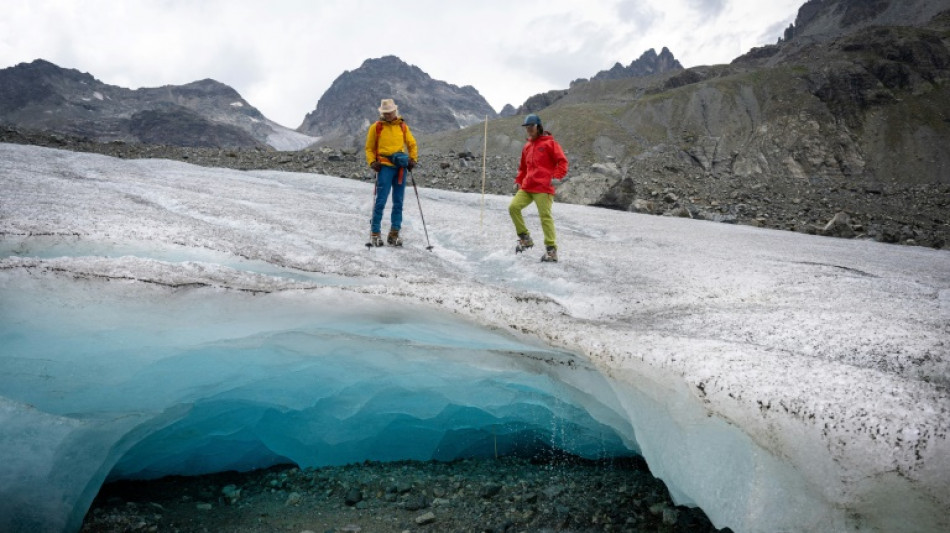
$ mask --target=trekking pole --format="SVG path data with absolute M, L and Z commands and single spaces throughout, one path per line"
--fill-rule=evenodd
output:
M 486 114 L 485 123 L 483 150 L 482 192 L 481 198 L 480 221 L 479 232 L 483 237 L 483 226 L 485 203 L 486 174 L 487 164 L 487 143 L 488 121 L 488 117 Z
M 371 209 L 371 232 L 372 230 L 372 223 L 374 210 L 378 192 L 378 171 L 374 175 L 373 201 Z M 372 241 L 366 243 L 366 248 L 371 249 L 372 247 Z
M 414 178 L 411 171 L 409 171 L 409 175 L 417 198 L 417 203 L 419 207 L 420 215 L 422 221 L 425 234 L 427 242 L 427 247 L 425 248 L 429 251 L 432 251 L 433 247 L 430 243 L 427 231 L 418 191 Z

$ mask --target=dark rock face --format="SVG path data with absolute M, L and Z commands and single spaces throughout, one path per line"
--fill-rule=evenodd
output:
M 63 99 L 57 97 L 53 84 L 46 80 L 53 76 L 60 76 L 63 83 L 71 84 L 96 81 L 90 76 L 74 70 L 62 70 L 51 63 L 41 60 L 37 60 L 32 63 L 19 65 L 10 69 L 0 70 L 0 114 L 6 116 L 26 107 L 46 102 L 62 104 Z
M 680 87 L 701 82 L 706 79 L 705 72 L 701 69 L 690 69 L 676 74 L 668 78 L 663 87 L 666 90 L 674 89 Z
M 415 135 L 458 129 L 498 116 L 482 96 L 471 86 L 460 87 L 434 79 L 417 67 L 407 64 L 394 55 L 367 60 L 356 70 L 343 72 L 319 100 L 315 110 L 306 116 L 298 131 L 310 135 L 321 137 L 321 144 L 344 147 L 358 146 L 364 141 L 368 126 L 377 120 L 380 101 L 385 98 L 394 98 L 401 116 L 408 122 Z
M 140 142 L 148 144 L 168 144 L 167 139 L 176 139 L 178 145 L 196 147 L 254 147 L 259 145 L 258 141 L 245 131 L 237 127 L 214 123 L 187 109 L 175 107 L 165 110 L 147 110 L 134 113 L 129 120 L 129 132 Z
M 754 49 L 748 54 L 736 59 L 734 63 L 763 58 L 763 48 L 771 52 L 765 56 L 772 59 L 765 64 L 774 65 L 783 60 L 801 54 L 805 48 L 816 43 L 827 42 L 863 29 L 876 26 L 887 27 L 921 27 L 950 10 L 950 0 L 809 0 L 800 7 L 795 22 L 785 30 L 783 37 L 779 39 L 779 48 L 766 47 Z
M 523 105 L 518 108 L 516 115 L 523 115 L 537 112 L 545 108 L 550 106 L 560 99 L 568 94 L 568 90 L 554 90 L 544 93 L 538 94 L 528 98 Z
M 648 50 L 626 67 L 617 62 L 611 69 L 599 72 L 590 79 L 578 79 L 571 82 L 571 88 L 591 81 L 614 80 L 645 77 L 683 70 L 682 66 L 669 49 L 664 47 L 659 55 L 652 49 Z M 554 90 L 538 94 L 528 98 L 517 110 L 518 115 L 535 113 L 560 101 L 570 93 L 570 89 L 564 90 Z
M 249 147 L 264 146 L 274 127 L 258 110 L 251 106 L 231 87 L 209 79 L 194 82 L 186 85 L 132 90 L 103 83 L 89 74 L 70 69 L 64 69 L 44 60 L 38 60 L 0 70 L 0 121 L 22 127 L 87 137 L 105 142 L 114 140 L 187 146 L 212 146 Z
M 886 11 L 891 4 L 891 0 L 840 0 L 836 1 L 822 0 L 808 0 L 800 9 L 794 25 L 798 32 L 810 25 L 817 25 L 819 20 L 823 17 L 834 17 L 838 19 L 840 28 L 847 28 L 862 23 L 872 21 Z

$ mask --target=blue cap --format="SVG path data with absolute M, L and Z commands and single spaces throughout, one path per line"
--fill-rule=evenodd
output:
M 540 125 L 541 121 L 540 117 L 535 114 L 530 114 L 525 117 L 524 122 L 521 126 L 536 125 Z

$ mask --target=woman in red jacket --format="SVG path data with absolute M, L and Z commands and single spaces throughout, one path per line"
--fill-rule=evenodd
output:
M 519 243 L 516 250 L 520 252 L 533 246 L 533 241 L 523 219 L 522 210 L 533 202 L 536 204 L 541 222 L 546 252 L 540 260 L 544 262 L 557 262 L 556 232 L 551 211 L 555 190 L 552 184 L 552 179 L 564 180 L 568 169 L 568 161 L 562 149 L 550 133 L 543 130 L 540 117 L 535 114 L 528 114 L 522 125 L 526 130 L 528 139 L 522 151 L 518 174 L 515 179 L 518 189 L 509 206 L 509 212 L 519 238 Z

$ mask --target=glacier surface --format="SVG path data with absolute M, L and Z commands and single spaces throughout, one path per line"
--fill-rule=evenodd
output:
M 124 161 L 96 155 L 0 144 L 0 530 L 75 530 L 101 484 L 107 479 L 252 468 L 290 460 L 306 467 L 374 459 L 438 459 L 557 448 L 590 457 L 641 453 L 680 504 L 701 506 L 716 526 L 745 531 L 937 531 L 950 529 L 950 368 L 950 253 L 557 204 L 561 264 L 540 264 L 532 255 L 514 255 L 506 198 L 419 189 L 433 251 L 428 253 L 420 216 L 407 201 L 404 249 L 363 249 L 373 185 L 317 175 L 208 169 L 167 161 Z M 424 165 L 415 174 L 424 185 Z

